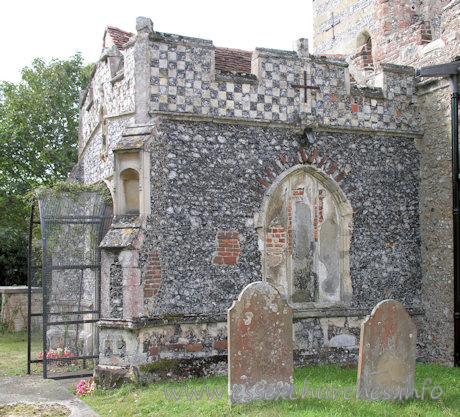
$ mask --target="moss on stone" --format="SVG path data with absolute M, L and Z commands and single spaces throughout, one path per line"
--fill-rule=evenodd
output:
M 59 181 L 50 186 L 40 186 L 25 196 L 31 200 L 43 198 L 52 194 L 57 195 L 57 193 L 64 192 L 68 193 L 78 199 L 81 192 L 95 192 L 100 193 L 104 201 L 108 204 L 112 204 L 112 200 L 110 192 L 103 181 L 99 181 L 89 185 L 72 182 L 64 181 Z
M 180 362 L 179 360 L 163 360 L 161 361 L 154 362 L 147 364 L 141 365 L 139 368 L 141 372 L 151 373 L 164 374 L 172 369 L 174 369 L 178 367 Z
M 170 313 L 172 314 L 165 314 L 163 315 L 163 319 L 169 320 L 171 319 L 175 319 L 184 317 L 184 314 L 176 313 L 178 314 L 174 314 Z

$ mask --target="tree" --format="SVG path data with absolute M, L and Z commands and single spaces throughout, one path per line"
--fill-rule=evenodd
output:
M 65 178 L 76 162 L 77 154 L 79 92 L 89 82 L 91 66 L 84 66 L 81 54 L 77 53 L 68 60 L 53 59 L 48 63 L 40 58 L 34 59 L 30 67 L 23 67 L 21 81 L 17 84 L 6 82 L 0 82 L 0 237 L 0 285 L 7 279 L 11 285 L 11 270 L 20 275 L 19 282 L 24 283 L 24 269 L 15 264 L 15 258 L 22 263 L 27 249 L 27 230 L 29 207 L 23 198 L 38 185 L 49 185 Z

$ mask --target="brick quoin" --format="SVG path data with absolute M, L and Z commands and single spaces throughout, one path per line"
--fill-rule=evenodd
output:
M 318 192 L 318 196 L 319 197 L 315 198 L 314 205 L 315 212 L 314 223 L 314 233 L 315 241 L 318 242 L 318 239 L 319 227 L 323 222 L 324 218 L 323 217 L 323 201 L 326 196 L 326 194 L 325 190 L 319 188 Z
M 290 255 L 292 255 L 293 251 L 293 244 L 292 221 L 292 206 L 294 202 L 294 205 L 296 201 L 298 201 L 302 200 L 304 194 L 304 190 L 302 189 L 298 189 L 296 190 L 292 190 L 291 192 L 291 196 L 289 197 L 288 206 L 288 218 L 289 222 L 288 231 L 288 250 Z
M 153 250 L 148 256 L 147 261 L 147 267 L 143 277 L 144 287 L 144 298 L 154 297 L 158 292 L 160 288 L 162 280 L 161 269 L 160 257 L 157 251 Z
M 214 257 L 213 262 L 214 264 L 223 265 L 233 265 L 237 264 L 239 255 L 241 251 L 238 240 L 238 232 L 217 232 L 217 255 Z
M 355 55 L 351 57 L 351 61 L 358 67 L 365 71 L 369 71 L 374 70 L 374 64 L 372 54 L 372 43 L 370 37 L 365 44 L 361 46 L 359 50 Z

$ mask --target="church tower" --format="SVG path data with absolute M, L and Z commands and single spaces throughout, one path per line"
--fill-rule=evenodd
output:
M 443 8 L 448 4 L 450 0 L 349 0 L 345 1 L 329 0 L 313 0 L 314 26 L 314 54 L 339 54 L 348 55 L 353 63 L 364 71 L 368 71 L 372 69 L 380 62 L 409 65 L 414 63 L 417 58 L 416 54 L 418 47 L 426 44 L 440 37 L 441 27 L 441 16 Z
M 314 40 L 314 53 L 318 55 L 340 54 L 347 60 L 349 71 L 356 83 L 369 88 L 380 86 L 379 74 L 384 68 L 415 73 L 416 69 L 458 61 L 460 54 L 459 32 L 460 14 L 460 0 L 313 0 Z M 450 166 L 453 154 L 451 130 L 451 101 L 453 78 L 446 77 L 415 77 L 414 90 L 415 96 L 409 106 L 417 109 L 421 136 L 417 139 L 420 158 L 420 175 L 419 204 L 422 278 L 421 283 L 423 304 L 426 312 L 422 333 L 421 345 L 424 349 L 425 360 L 449 364 L 460 364 L 460 296 L 453 283 L 459 281 L 458 275 L 454 275 L 452 243 L 452 199 L 456 197 L 452 190 L 450 178 L 455 178 Z M 409 91 L 405 86 L 400 91 L 405 94 Z

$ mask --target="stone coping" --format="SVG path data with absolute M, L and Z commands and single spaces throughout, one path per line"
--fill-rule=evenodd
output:
M 117 328 L 133 330 L 148 327 L 152 327 L 166 325 L 183 324 L 227 322 L 227 313 L 216 313 L 214 314 L 170 314 L 158 315 L 151 317 L 143 317 L 130 320 L 108 319 L 102 318 L 98 323 L 99 328 Z M 314 318 L 329 318 L 352 317 L 364 317 L 371 314 L 373 307 L 363 308 L 343 307 L 335 306 L 333 307 L 311 308 L 299 308 L 293 307 L 293 317 L 294 321 L 303 319 Z M 419 307 L 407 307 L 406 310 L 412 316 L 424 316 L 424 310 Z
M 393 129 L 389 129 L 366 127 L 343 126 L 318 123 L 312 124 L 310 120 L 306 120 L 301 123 L 297 123 L 286 121 L 271 121 L 260 119 L 249 119 L 233 117 L 225 117 L 167 111 L 150 111 L 149 114 L 152 117 L 160 117 L 168 120 L 189 122 L 227 124 L 233 124 L 253 126 L 259 126 L 275 128 L 297 129 L 302 132 L 305 126 L 312 127 L 314 131 L 318 130 L 326 132 L 358 133 L 367 134 L 371 133 L 404 138 L 422 137 L 423 133 L 419 130 L 412 130 L 404 131 Z M 364 94 L 355 94 L 356 95 L 367 96 Z
M 132 248 L 137 237 L 141 230 L 137 227 L 125 227 L 123 228 L 111 228 L 106 234 L 99 246 L 100 248 L 107 249 L 113 249 Z
M 28 291 L 28 286 L 0 286 L 0 293 L 5 294 L 11 294 L 15 293 L 18 294 L 23 293 L 27 293 Z M 30 291 L 35 293 L 39 292 L 42 292 L 42 288 L 40 287 L 32 287 Z
M 220 82 L 218 81 L 226 82 L 242 83 L 255 84 L 259 83 L 257 77 L 253 74 L 220 70 L 216 70 L 215 81 Z

